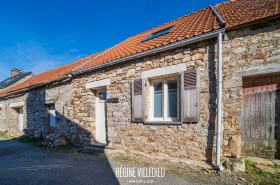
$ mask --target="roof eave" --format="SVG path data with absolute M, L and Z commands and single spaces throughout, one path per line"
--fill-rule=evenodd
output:
M 109 66 L 122 62 L 129 60 L 135 59 L 146 56 L 152 54 L 156 53 L 161 52 L 172 49 L 189 44 L 200 41 L 212 38 L 217 36 L 218 33 L 222 32 L 223 34 L 225 33 L 225 29 L 224 28 L 220 28 L 220 29 L 210 32 L 193 37 L 176 42 L 166 45 L 156 48 L 145 51 L 131 55 L 121 58 L 114 60 L 101 64 L 97 65 L 87 68 L 77 71 L 72 71 L 72 74 L 75 75 L 80 74 L 97 69 L 104 67 Z
M 46 85 L 53 82 L 57 82 L 58 81 L 67 79 L 72 77 L 72 75 L 70 74 L 63 76 L 49 81 L 45 82 L 32 86 L 30 86 L 26 88 L 21 89 L 14 91 L 12 91 L 2 95 L 0 95 L 0 98 L 2 98 L 6 96 L 13 95 L 13 94 L 27 91 L 33 89 Z

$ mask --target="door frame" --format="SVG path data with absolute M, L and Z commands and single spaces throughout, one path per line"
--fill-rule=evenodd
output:
M 107 123 L 107 105 L 106 100 L 100 100 L 99 97 L 99 93 L 102 92 L 107 92 L 105 87 L 105 89 L 102 89 L 104 88 L 96 90 L 95 108 L 95 139 L 96 141 L 98 136 L 99 120 L 100 120 L 99 115 L 100 114 L 99 105 L 100 102 L 104 102 L 105 110 L 104 109 L 105 119 L 105 143 L 101 143 L 107 145 L 108 141 L 108 136 L 107 132 L 108 128 Z

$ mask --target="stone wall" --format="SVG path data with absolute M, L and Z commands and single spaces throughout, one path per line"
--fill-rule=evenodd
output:
M 0 107 L 0 132 L 4 132 L 4 129 L 6 132 L 5 119 L 5 115 L 4 108 L 2 107 Z
M 119 103 L 107 103 L 107 118 L 109 146 L 113 149 L 119 149 L 160 158 L 183 158 L 200 161 L 211 161 L 215 156 L 215 140 L 216 106 L 217 52 L 216 40 L 210 40 L 191 45 L 131 61 L 75 76 L 66 81 L 36 89 L 24 94 L 1 99 L 0 103 L 3 107 L 5 123 L 0 122 L 1 127 L 6 127 L 10 133 L 14 128 L 11 115 L 12 111 L 9 107 L 10 103 L 22 101 L 26 101 L 24 108 L 24 127 L 41 129 L 44 135 L 48 134 L 49 124 L 49 105 L 45 105 L 46 100 L 54 100 L 56 109 L 56 133 L 64 135 L 72 144 L 85 145 L 95 142 L 95 130 L 96 126 L 95 117 L 95 91 L 87 88 L 85 84 L 105 79 L 110 79 L 111 85 L 106 86 L 107 98 L 119 98 Z M 131 122 L 131 81 L 140 78 L 143 71 L 177 65 L 185 62 L 188 70 L 200 67 L 200 115 L 200 122 L 191 124 L 187 123 L 180 125 L 147 125 Z M 234 77 L 233 73 L 242 69 L 278 63 L 280 56 L 279 40 L 280 36 L 279 27 L 279 21 L 274 21 L 255 26 L 228 32 L 230 41 L 223 41 L 223 135 L 222 147 L 224 152 L 240 152 L 241 144 L 242 102 L 242 79 Z M 149 79 L 145 80 L 145 91 L 146 121 L 149 116 L 150 103 L 149 90 Z
M 2 106 L 3 115 L 1 116 L 0 117 L 0 131 L 5 132 L 7 131 L 9 134 L 14 135 L 20 134 L 19 130 L 18 119 L 18 113 L 19 113 L 17 108 L 11 108 L 10 105 L 11 103 L 24 102 L 23 109 L 23 128 L 25 128 L 27 127 L 27 123 L 26 104 L 26 99 L 28 95 L 27 93 L 20 93 L 18 94 L 17 94 L 12 97 L 7 98 L 3 99 L 0 100 L 0 103 Z
M 51 100 L 55 101 L 56 113 L 55 117 L 56 121 L 56 133 L 61 134 L 67 136 L 68 134 L 69 128 L 72 124 L 70 119 L 65 115 L 66 107 L 70 106 L 70 96 L 72 92 L 71 89 L 71 80 L 69 81 L 61 82 L 57 84 L 53 84 L 49 86 L 42 87 L 22 94 L 17 95 L 12 95 L 8 97 L 1 99 L 0 104 L 2 105 L 3 115 L 0 119 L 0 130 L 6 131 L 10 134 L 17 134 L 21 133 L 18 130 L 17 108 L 10 108 L 10 103 L 24 102 L 23 111 L 23 115 L 24 121 L 23 128 L 37 129 L 41 130 L 44 136 L 49 134 L 49 106 L 45 104 L 46 101 Z
M 72 92 L 71 83 L 71 79 L 60 83 L 54 84 L 41 88 L 29 92 L 28 96 L 26 100 L 27 107 L 28 123 L 28 128 L 34 129 L 34 128 L 42 130 L 42 135 L 45 136 L 49 133 L 49 105 L 45 104 L 48 101 L 53 101 L 55 105 L 56 114 L 55 118 L 56 126 L 55 131 L 56 129 L 56 134 L 61 134 L 67 137 L 69 129 L 69 126 L 71 126 L 71 120 L 66 113 L 70 104 L 70 96 Z
M 104 79 L 110 79 L 112 85 L 106 86 L 107 98 L 119 98 L 119 103 L 107 103 L 107 118 L 109 146 L 113 149 L 120 149 L 132 152 L 141 153 L 161 158 L 181 157 L 204 161 L 211 161 L 213 156 L 216 112 L 216 73 L 215 75 L 216 64 L 215 60 L 216 54 L 216 43 L 212 40 L 161 53 L 141 59 L 135 60 L 82 75 L 73 80 L 73 93 L 70 101 L 73 106 L 73 120 L 80 125 L 83 125 L 85 129 L 91 132 L 91 138 L 86 139 L 81 135 L 83 139 L 79 141 L 86 145 L 89 141 L 94 141 L 95 131 L 95 92 L 85 88 L 87 83 L 97 81 Z M 199 123 L 185 123 L 179 126 L 169 125 L 144 125 L 141 123 L 131 123 L 131 81 L 135 79 L 141 78 L 141 72 L 152 69 L 180 64 L 186 63 L 186 70 L 200 68 L 201 78 L 201 92 L 200 96 L 201 112 L 201 118 Z M 148 117 L 149 107 L 149 81 L 147 78 L 145 87 L 146 91 L 145 95 L 146 101 L 146 120 Z M 71 137 L 75 137 L 73 132 Z
M 259 66 L 265 66 L 280 63 L 280 20 L 275 20 L 273 21 L 269 21 L 241 29 L 233 30 L 228 32 L 230 39 L 229 41 L 223 41 L 223 113 L 224 135 L 223 140 L 224 152 L 231 152 L 235 151 L 239 153 L 241 152 L 241 136 L 242 114 L 242 77 L 234 77 L 234 72 Z

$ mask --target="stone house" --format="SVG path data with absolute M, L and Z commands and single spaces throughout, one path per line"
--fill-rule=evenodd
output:
M 10 77 L 6 79 L 1 82 L 0 83 L 0 93 L 5 91 L 13 87 L 18 85 L 18 84 L 22 83 L 27 80 L 33 77 L 35 75 L 31 72 L 22 72 L 22 71 L 15 68 L 14 67 L 11 71 L 11 77 Z M 5 122 L 5 118 L 3 108 L 1 104 L 0 105 L 0 124 L 1 122 L 0 132 L 2 132 L 6 131 Z
M 275 0 L 252 1 L 235 0 L 208 7 L 134 36 L 108 49 L 75 62 L 40 74 L 0 94 L 0 104 L 2 108 L 0 118 L 0 127 L 4 127 L 10 134 L 16 134 L 24 128 L 37 129 L 41 130 L 44 137 L 49 134 L 62 134 L 73 144 L 85 146 L 101 144 L 108 145 L 112 150 L 117 149 L 161 159 L 183 159 L 187 161 L 212 162 L 217 153 L 229 153 L 234 152 L 260 156 L 278 157 L 278 106 L 278 96 L 280 47 L 279 43 L 280 39 L 279 1 Z M 19 127 L 19 109 L 22 109 L 23 126 Z M 216 148 L 216 135 L 221 138 Z M 218 124 L 222 123 L 220 129 L 216 131 Z
M 23 73 L 22 71 L 15 68 L 14 67 L 11 71 L 11 77 L 10 77 L 6 79 L 1 82 L 0 83 L 0 93 L 9 89 L 29 79 L 35 75 L 31 72 L 25 72 Z

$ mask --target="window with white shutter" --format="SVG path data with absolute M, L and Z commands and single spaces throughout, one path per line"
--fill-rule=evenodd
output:
M 144 122 L 147 124 L 179 124 L 183 122 L 199 122 L 200 118 L 200 72 L 199 69 L 184 71 L 179 75 L 171 75 L 157 78 L 156 76 L 149 80 L 150 84 L 149 109 L 149 115 L 148 120 L 149 121 L 145 122 L 145 82 L 143 78 L 132 81 L 132 122 Z

